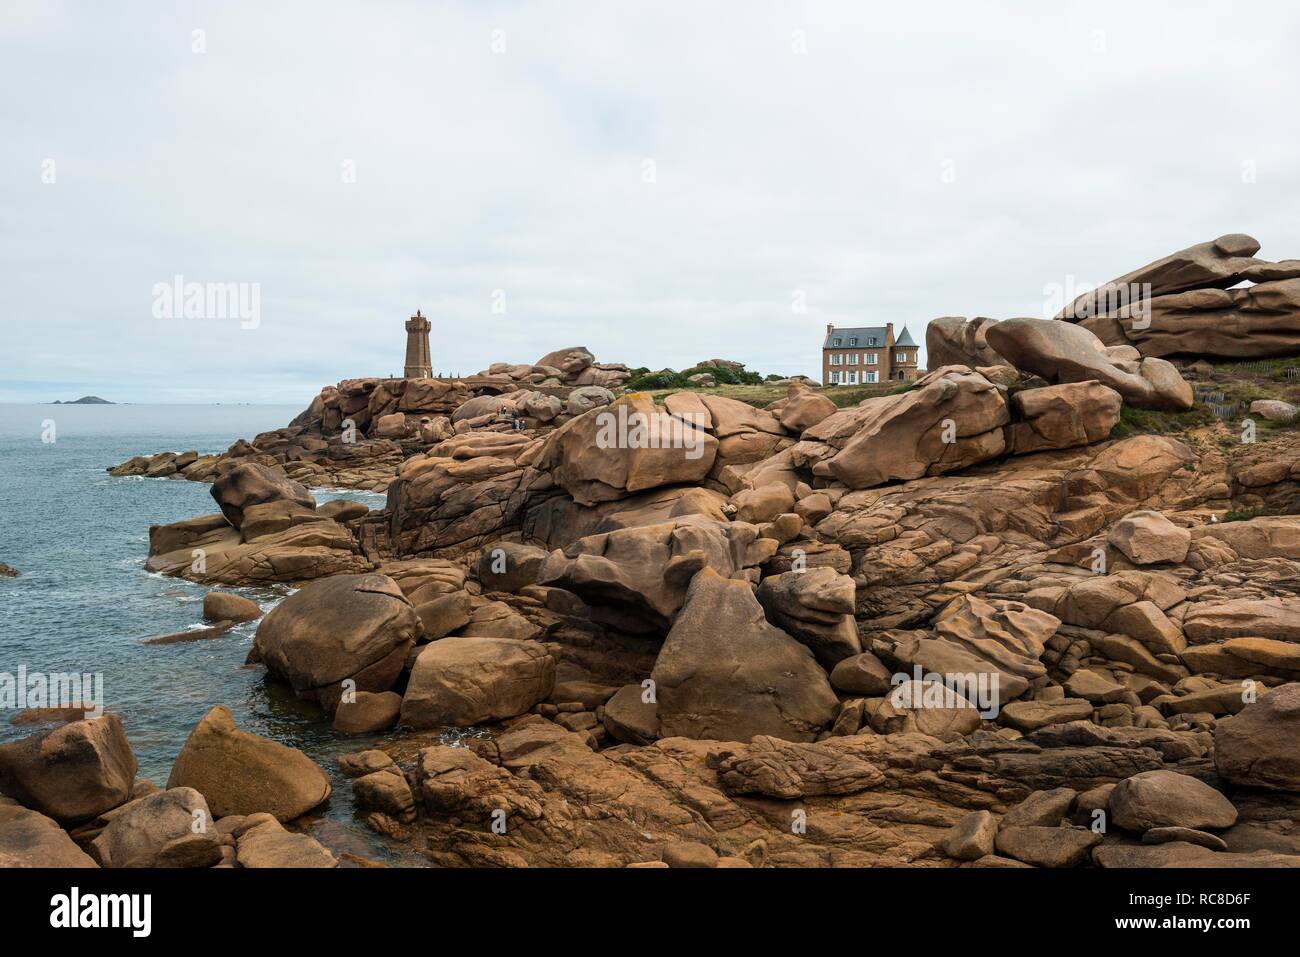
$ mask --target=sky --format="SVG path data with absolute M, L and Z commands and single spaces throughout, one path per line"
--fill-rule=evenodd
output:
M 405 319 L 418 308 L 431 320 L 434 373 L 473 374 L 495 361 L 533 362 L 554 349 L 583 344 L 601 361 L 681 369 L 707 358 L 735 359 L 762 373 L 818 375 L 825 325 L 905 325 L 919 342 L 934 316 L 1050 316 L 1065 298 L 1175 250 L 1231 231 L 1254 234 L 1268 259 L 1300 257 L 1300 141 L 1293 98 L 1300 82 L 1300 8 L 1293 3 L 1149 2 L 639 2 L 69 3 L 4 0 L 0 23 L 0 402 L 65 400 L 89 393 L 122 402 L 306 402 L 324 385 L 351 376 L 401 374 Z M 178 282 L 202 293 L 189 310 L 166 293 Z

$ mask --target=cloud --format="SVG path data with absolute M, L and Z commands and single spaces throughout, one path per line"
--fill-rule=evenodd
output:
M 0 231 L 0 400 L 47 400 L 92 392 L 123 401 L 304 402 L 321 385 L 348 376 L 400 372 L 404 319 L 418 307 L 432 319 L 435 369 L 470 374 L 497 360 L 532 361 L 559 346 L 585 344 L 603 360 L 677 369 L 709 356 L 739 359 L 762 372 L 817 374 L 825 323 L 906 325 L 917 339 L 935 315 L 1041 315 L 1049 283 L 1100 282 L 1175 249 L 1229 231 L 1250 231 L 1274 259 L 1300 255 L 1288 113 L 1298 71 L 1291 51 L 1300 13 L 1284 3 L 1144 5 L 733 3 L 697 5 L 556 3 L 180 5 L 6 5 L 0 18 L 0 123 L 7 134 L 0 169 L 5 215 Z M 178 274 L 190 281 L 258 284 L 262 321 L 155 319 L 150 290 Z M 41 182 L 50 159 L 56 182 Z

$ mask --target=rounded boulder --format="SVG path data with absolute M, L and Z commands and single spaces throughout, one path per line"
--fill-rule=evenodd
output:
M 422 626 L 418 615 L 392 578 L 378 574 L 339 575 L 311 582 L 272 610 L 259 625 L 254 642 L 254 657 L 290 684 L 298 695 L 333 710 L 344 690 L 375 692 L 389 691 L 401 671 L 409 651 L 420 634 Z M 342 683 L 349 680 L 355 683 L 349 690 Z

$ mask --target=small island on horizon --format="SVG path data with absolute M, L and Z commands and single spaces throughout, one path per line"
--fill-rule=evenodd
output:
M 60 400 L 54 400 L 51 404 L 117 404 L 97 396 L 89 395 L 65 403 Z

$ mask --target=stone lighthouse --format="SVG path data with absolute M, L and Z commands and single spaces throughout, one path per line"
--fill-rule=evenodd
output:
M 406 321 L 405 326 L 407 336 L 404 378 L 432 378 L 431 358 L 429 343 L 430 322 L 417 308 L 417 313 Z

